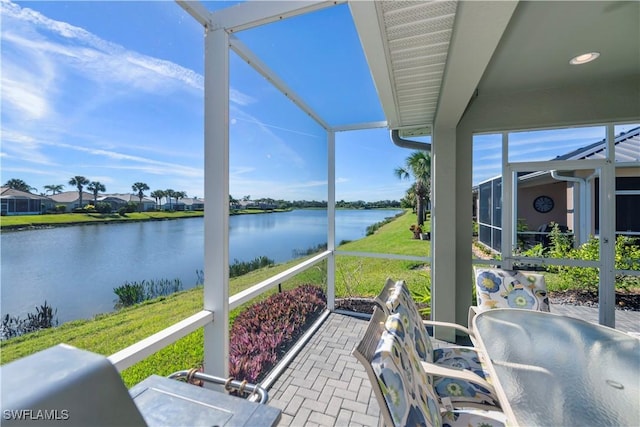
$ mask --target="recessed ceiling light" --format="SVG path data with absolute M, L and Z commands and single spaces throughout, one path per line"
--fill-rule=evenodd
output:
M 596 59 L 600 56 L 600 52 L 589 52 L 591 53 L 587 53 L 579 55 L 573 58 L 569 61 L 570 64 L 575 65 L 579 65 L 587 63 L 592 61 Z

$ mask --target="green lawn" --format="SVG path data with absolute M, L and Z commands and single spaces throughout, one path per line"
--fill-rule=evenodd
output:
M 22 215 L 2 216 L 0 219 L 0 228 L 7 228 L 36 226 L 56 226 L 68 224 L 95 223 L 133 221 L 138 221 L 200 217 L 204 215 L 204 211 L 159 212 L 141 212 L 127 213 L 125 217 L 121 216 L 116 213 L 107 214 L 91 213 L 75 213 L 32 215 Z

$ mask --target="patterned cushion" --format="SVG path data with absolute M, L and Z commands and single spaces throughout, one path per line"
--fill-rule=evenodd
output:
M 418 368 L 415 364 L 420 362 L 410 359 L 409 352 L 405 351 L 395 336 L 385 331 L 382 335 L 375 353 L 371 361 L 371 365 L 376 376 L 386 405 L 389 410 L 395 426 L 442 426 L 442 421 L 440 417 L 439 406 L 436 399 L 430 392 L 430 387 L 418 382 L 417 378 L 414 374 L 414 370 Z
M 455 427 L 459 426 L 470 427 L 495 427 L 504 426 L 506 422 L 506 417 L 503 412 L 491 411 L 469 410 L 465 410 L 463 411 L 456 411 L 448 412 L 442 415 L 443 427 Z
M 542 274 L 526 273 L 518 271 L 497 269 L 475 268 L 475 281 L 478 311 L 483 311 L 496 308 L 517 308 L 550 312 L 545 279 Z
M 461 369 L 468 369 L 489 382 L 491 382 L 489 372 L 485 370 L 481 362 L 479 353 L 476 349 L 462 346 L 453 346 L 440 348 L 434 350 L 434 363 Z
M 386 303 L 389 313 L 393 314 L 396 313 L 400 314 L 403 324 L 408 332 L 413 343 L 416 351 L 421 360 L 428 362 L 433 362 L 433 347 L 429 336 L 422 322 L 422 318 L 404 282 L 397 282 L 395 287 L 390 293 Z
M 420 359 L 427 362 L 469 369 L 485 379 L 489 378 L 488 372 L 485 371 L 481 364 L 476 350 L 468 347 L 453 346 L 434 350 L 432 344 L 431 340 L 422 322 L 422 319 L 412 298 L 405 283 L 403 282 L 397 282 L 395 287 L 391 291 L 385 305 L 391 314 L 399 314 L 402 320 L 404 330 L 408 332 L 410 340 L 409 345 L 412 343 Z
M 464 404 L 471 404 L 479 406 L 499 406 L 497 400 L 490 391 L 477 384 L 460 379 L 427 375 L 421 367 L 417 368 L 413 368 L 413 375 L 417 378 L 420 384 L 427 384 L 432 387 L 439 398 L 445 397 L 449 397 L 455 405 L 460 406 Z M 385 322 L 385 327 L 386 331 L 394 336 L 402 346 L 404 351 L 408 354 L 407 358 L 409 358 L 411 367 L 419 365 L 421 359 L 418 355 L 414 343 L 414 336 L 408 331 L 414 330 L 413 325 L 405 326 L 404 315 L 400 312 L 390 315 Z

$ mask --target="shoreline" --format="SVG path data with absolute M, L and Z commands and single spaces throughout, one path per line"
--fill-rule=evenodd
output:
M 150 212 L 138 212 L 128 213 L 126 217 L 122 217 L 118 214 L 80 213 L 49 214 L 37 215 L 13 215 L 0 217 L 0 232 L 13 232 L 39 230 L 73 226 L 120 224 L 130 222 L 161 221 L 196 218 L 204 218 L 204 211 L 152 211 Z M 230 210 L 229 216 L 280 213 L 289 212 L 300 209 L 327 209 L 325 208 L 286 208 L 284 209 L 272 209 L 266 210 L 254 209 Z M 10 224 L 4 222 L 11 222 L 21 219 L 25 222 Z M 376 210 L 393 210 L 398 208 L 376 208 Z M 56 221 L 45 221 L 48 219 L 59 219 Z M 340 210 L 357 208 L 336 208 Z M 67 216 L 66 220 L 59 220 Z
M 118 214 L 78 213 L 34 215 L 21 215 L 3 216 L 0 222 L 0 231 L 5 232 L 14 232 L 56 228 L 61 227 L 92 225 L 98 225 L 119 224 L 131 222 L 161 221 L 196 218 L 204 218 L 204 211 L 183 211 L 165 212 L 155 211 L 153 212 L 140 212 L 128 213 L 126 217 L 122 217 Z M 230 216 L 240 215 L 274 213 L 287 212 L 293 209 L 275 209 L 273 210 L 254 210 L 230 211 Z M 8 218 L 24 219 L 34 221 L 14 224 L 5 224 Z M 48 221 L 46 220 L 60 219 L 64 217 L 69 217 L 65 220 L 59 221 Z M 73 214 L 77 218 L 70 218 Z

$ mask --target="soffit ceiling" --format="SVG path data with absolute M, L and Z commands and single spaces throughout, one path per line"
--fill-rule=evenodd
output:
M 446 123 L 458 123 L 465 108 L 450 109 L 444 108 L 449 100 L 462 97 L 465 106 L 476 96 L 524 92 L 559 87 L 595 85 L 621 78 L 640 78 L 640 2 L 583 1 L 459 2 L 431 2 L 375 1 L 378 30 L 383 42 L 378 46 L 372 43 L 371 18 L 367 23 L 361 2 L 352 2 L 352 11 L 389 125 L 393 128 L 431 127 L 439 117 Z M 573 56 L 592 51 L 600 52 L 600 59 L 580 66 L 569 65 L 569 61 Z M 514 5 L 513 11 L 481 14 L 501 3 Z M 494 46 L 489 35 L 497 29 L 503 30 Z M 484 65 L 482 54 L 491 58 Z M 481 66 L 480 79 L 473 81 Z M 383 64 L 378 57 L 385 57 Z
M 407 2 L 384 1 L 375 3 L 382 32 L 386 35 L 387 60 L 394 97 L 393 101 L 397 110 L 397 121 L 400 128 L 433 122 L 436 111 L 454 23 L 457 4 L 453 1 L 433 2 Z

